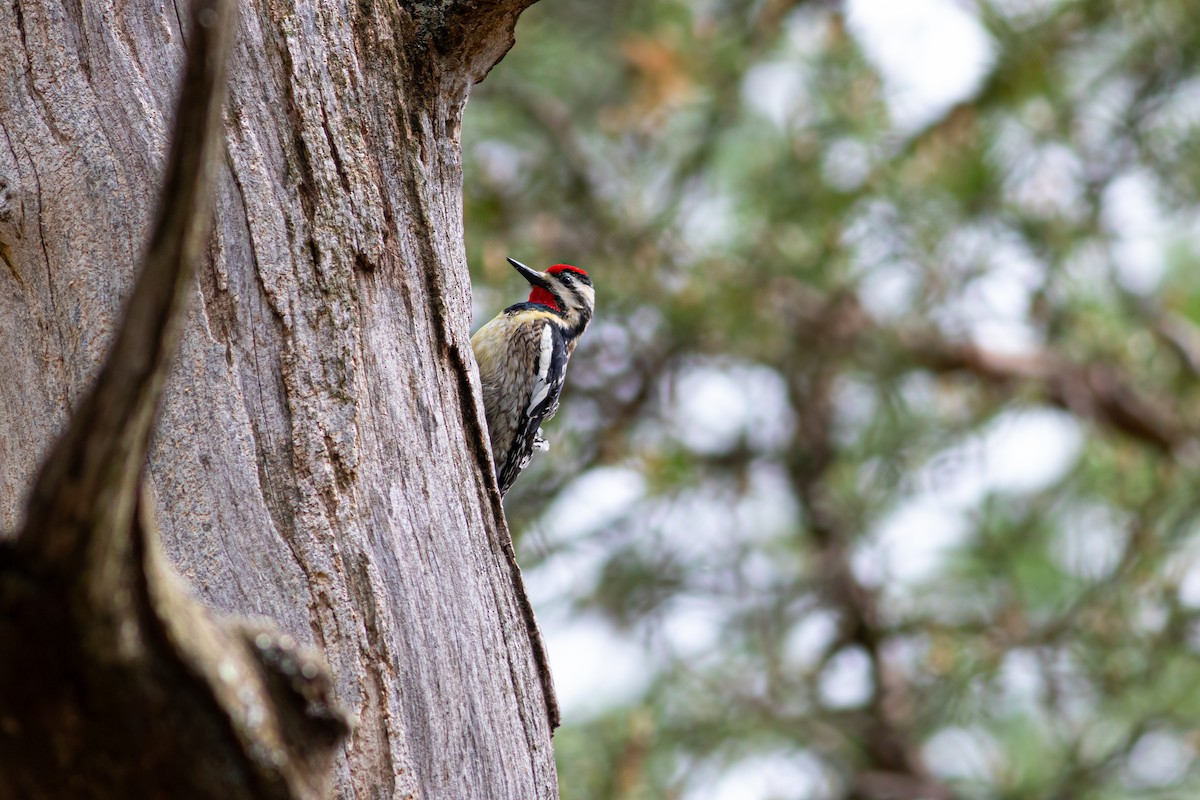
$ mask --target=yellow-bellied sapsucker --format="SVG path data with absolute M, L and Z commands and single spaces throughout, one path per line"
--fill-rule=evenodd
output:
M 533 286 L 528 300 L 508 307 L 476 332 L 470 341 L 478 363 L 497 480 L 502 495 L 507 492 L 519 473 L 527 466 L 534 449 L 547 449 L 539 426 L 556 413 L 568 360 L 594 313 L 595 294 L 591 279 L 583 269 L 563 264 L 551 266 L 542 274 L 510 258 L 509 263 Z

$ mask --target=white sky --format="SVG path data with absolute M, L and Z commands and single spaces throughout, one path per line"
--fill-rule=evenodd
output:
M 971 96 L 987 73 L 993 59 L 993 44 L 971 10 L 971 4 L 951 0 L 848 0 L 847 19 L 850 30 L 859 40 L 884 79 L 893 120 L 901 132 L 914 131 L 934 121 L 953 105 Z

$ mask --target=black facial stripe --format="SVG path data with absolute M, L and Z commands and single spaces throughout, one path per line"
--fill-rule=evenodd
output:
M 572 327 L 563 331 L 565 337 L 567 341 L 571 341 L 579 337 L 587 327 L 591 319 L 591 313 L 585 308 L 580 311 L 578 320 Z
M 576 286 L 569 287 L 573 297 L 575 305 L 583 309 L 586 305 L 585 299 L 581 290 Z
M 572 270 L 562 270 L 554 275 L 566 284 L 571 284 L 576 281 L 580 282 L 589 286 L 593 285 L 592 281 L 589 276 L 585 273 Z
M 569 280 L 565 280 L 562 276 L 555 276 L 556 280 L 556 285 L 552 287 L 552 291 L 560 300 L 569 299 L 575 299 L 578 295 L 577 289 Z

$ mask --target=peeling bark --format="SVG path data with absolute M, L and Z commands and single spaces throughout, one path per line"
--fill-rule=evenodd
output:
M 488 459 L 482 408 L 469 345 L 470 289 L 463 245 L 459 124 L 469 90 L 511 46 L 515 18 L 530 1 L 496 2 L 244 2 L 232 50 L 224 121 L 227 155 L 216 171 L 213 230 L 191 291 L 194 305 L 166 391 L 145 477 L 168 558 L 202 599 L 223 611 L 273 618 L 289 638 L 256 630 L 239 635 L 256 661 L 299 659 L 305 645 L 323 650 L 333 671 L 332 694 L 358 721 L 336 759 L 334 784 L 340 797 L 553 797 L 557 795 L 550 736 L 557 714 L 542 645 L 522 586 Z M 189 28 L 184 3 L 20 0 L 0 5 L 0 361 L 10 378 L 0 384 L 0 527 L 19 529 L 27 487 L 69 414 L 78 414 L 114 333 L 150 225 Z

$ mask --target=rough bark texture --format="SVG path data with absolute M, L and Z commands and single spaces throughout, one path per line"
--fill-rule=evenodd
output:
M 218 174 L 213 234 L 196 282 L 193 310 L 167 391 L 147 474 L 167 554 L 197 593 L 221 610 L 268 616 L 298 640 L 322 649 L 333 669 L 336 697 L 358 720 L 336 769 L 337 792 L 344 797 L 556 797 L 550 733 L 556 713 L 542 649 L 520 581 L 491 470 L 469 345 L 470 297 L 462 235 L 459 123 L 468 91 L 509 47 L 516 16 L 529 2 L 255 2 L 244 2 L 231 58 L 225 121 L 228 154 Z M 17 0 L 0 4 L 0 366 L 9 378 L 0 383 L 0 527 L 16 529 L 37 466 L 81 399 L 108 348 L 151 222 L 184 55 L 187 6 L 161 2 Z

